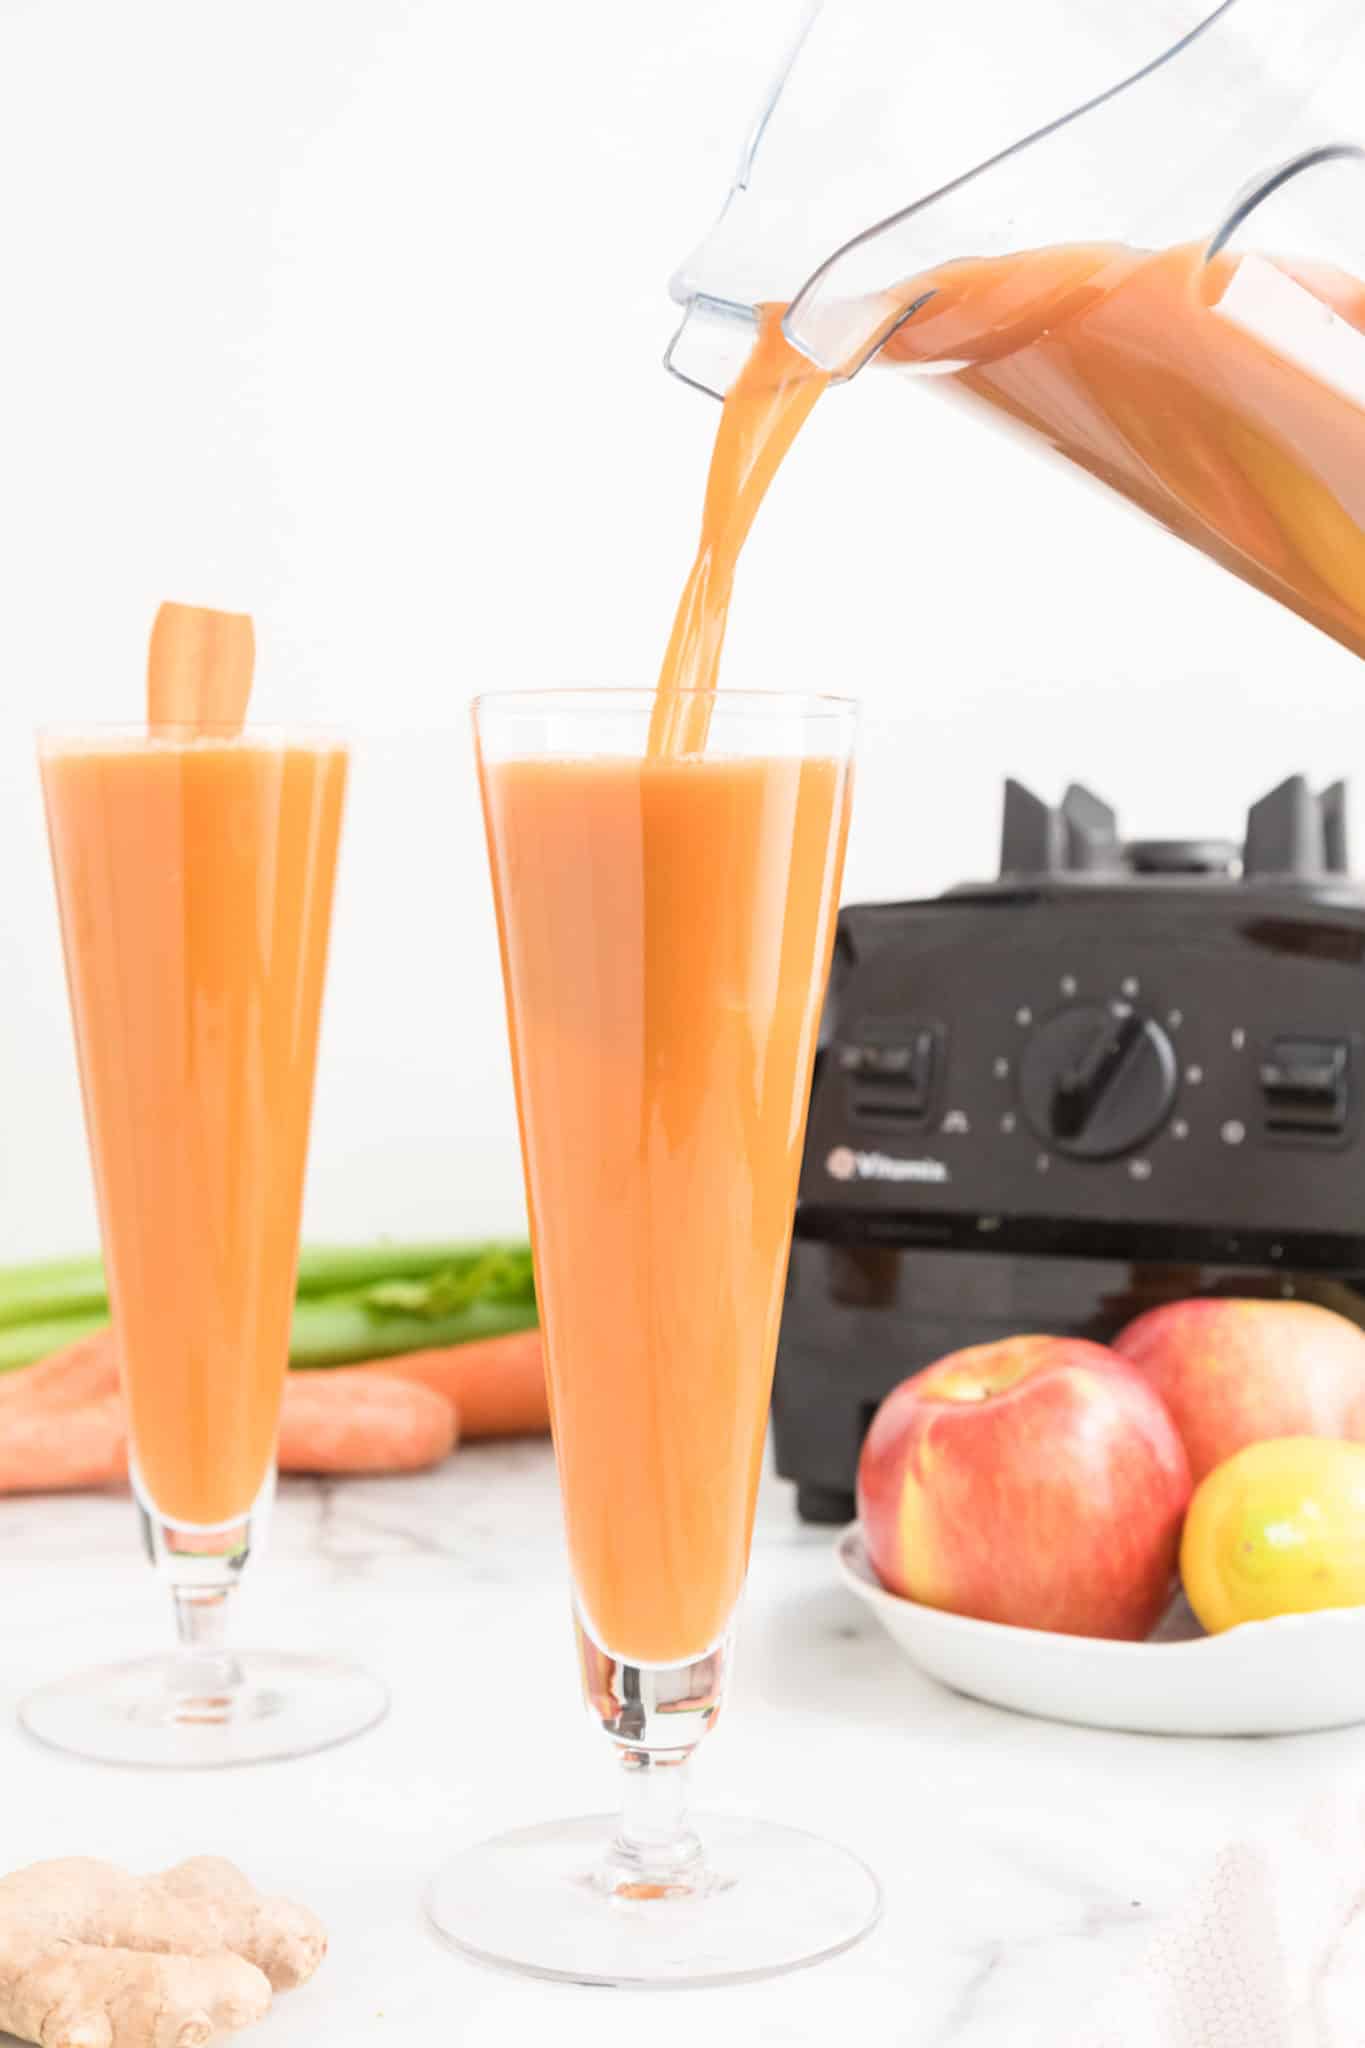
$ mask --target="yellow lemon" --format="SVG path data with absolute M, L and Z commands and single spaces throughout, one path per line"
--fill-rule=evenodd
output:
M 1327 1608 L 1365 1605 L 1365 1445 L 1307 1436 L 1263 1441 L 1244 1448 L 1207 1474 L 1193 1495 L 1183 1530 L 1180 1569 L 1189 1603 L 1205 1629 L 1215 1633 L 1245 1622 Z

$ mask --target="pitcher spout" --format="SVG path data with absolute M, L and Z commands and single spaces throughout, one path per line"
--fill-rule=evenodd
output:
M 712 396 L 723 398 L 735 381 L 752 349 L 759 325 L 756 310 L 697 293 L 684 302 L 683 315 L 664 356 L 665 367 L 684 382 Z

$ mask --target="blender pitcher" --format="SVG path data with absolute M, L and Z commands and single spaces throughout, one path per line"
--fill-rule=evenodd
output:
M 814 375 L 844 382 L 875 359 L 935 381 L 935 389 L 986 408 L 1105 483 L 1222 564 L 1365 655 L 1365 149 L 1365 14 L 1357 0 L 1227 0 L 1215 9 L 1176 0 L 1117 10 L 1110 0 L 957 0 L 933 13 L 900 0 L 827 0 L 808 8 L 750 135 L 722 215 L 672 281 L 685 312 L 666 361 L 682 379 L 723 396 L 749 356 L 761 307 L 784 305 L 783 334 Z

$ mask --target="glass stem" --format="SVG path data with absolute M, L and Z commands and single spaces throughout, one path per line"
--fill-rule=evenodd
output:
M 246 1682 L 243 1667 L 227 1647 L 228 1618 L 233 1594 L 252 1553 L 264 1536 L 274 1492 L 273 1468 L 249 1511 L 235 1521 L 198 1527 L 172 1521 L 160 1514 L 148 1496 L 134 1459 L 132 1478 L 140 1509 L 145 1550 L 171 1593 L 179 1650 L 166 1677 L 173 1719 L 189 1723 L 224 1722 L 232 1718 Z
M 619 1899 L 641 1899 L 703 1895 L 717 1882 L 707 1873 L 701 1845 L 688 1820 L 688 1762 L 716 1717 L 722 1702 L 729 1650 L 728 1637 L 693 1659 L 673 1665 L 638 1666 L 600 1647 L 579 1615 L 577 1629 L 584 1693 L 591 1716 L 609 1737 L 624 1774 L 620 1826 L 594 1882 Z
M 701 1845 L 688 1820 L 689 1753 L 651 1751 L 621 1746 L 618 1753 L 624 1774 L 621 1819 L 609 1858 L 610 1885 L 617 1897 L 646 1899 L 692 1892 L 701 1874 Z
M 220 1696 L 230 1693 L 243 1682 L 241 1666 L 227 1647 L 227 1623 L 230 1597 L 234 1587 L 231 1582 L 218 1585 L 173 1585 L 172 1592 L 180 1652 L 176 1676 L 177 1691 L 187 1696 Z

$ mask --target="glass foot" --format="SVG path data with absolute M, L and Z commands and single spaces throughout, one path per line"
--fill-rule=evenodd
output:
M 466 1850 L 438 1874 L 427 1895 L 427 1914 L 436 1932 L 450 1946 L 481 1962 L 532 1976 L 591 1985 L 643 1988 L 711 1986 L 765 1978 L 824 1960 L 850 1947 L 874 1927 L 881 1913 L 880 1886 L 868 1868 L 848 1851 L 791 1827 L 698 1816 L 705 1860 L 684 1888 L 614 1885 L 608 1873 L 616 1819 L 600 1815 L 516 1830 Z
M 264 1651 L 231 1658 L 191 1686 L 194 1668 L 175 1656 L 152 1657 L 82 1673 L 41 1688 L 21 1702 L 18 1719 L 29 1734 L 50 1747 L 102 1763 L 183 1769 L 227 1767 L 304 1755 L 346 1741 L 379 1723 L 389 1708 L 389 1694 L 380 1680 L 346 1661 Z

